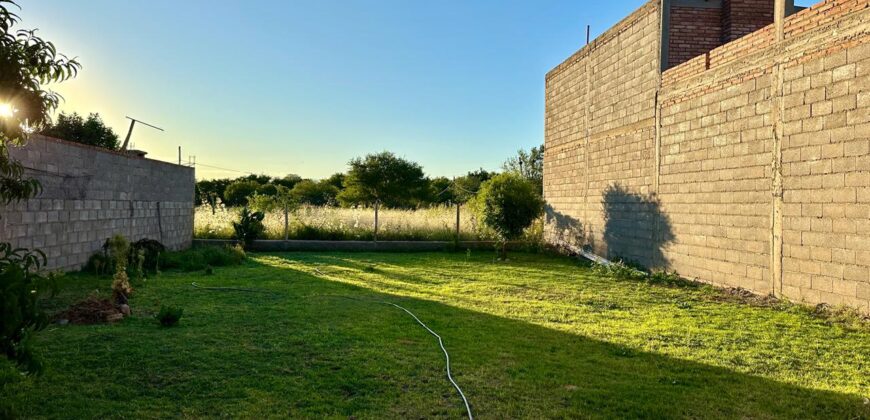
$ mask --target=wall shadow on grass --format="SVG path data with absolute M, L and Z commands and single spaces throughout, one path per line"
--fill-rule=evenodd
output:
M 772 418 L 835 418 L 867 416 L 870 410 L 858 396 L 805 388 L 721 368 L 642 351 L 547 328 L 526 322 L 455 307 L 423 299 L 380 293 L 373 290 L 316 276 L 285 266 L 285 275 L 317 284 L 329 293 L 363 296 L 395 302 L 408 308 L 442 336 L 451 355 L 455 376 L 466 392 L 478 416 L 498 418 L 561 417 L 587 416 L 609 418 L 617 417 Z M 371 325 L 372 331 L 397 327 L 410 337 L 422 338 L 420 351 L 437 355 L 437 348 L 415 324 L 400 313 L 394 313 L 380 325 Z M 309 304 L 310 310 L 346 313 L 350 319 L 356 311 L 381 311 L 385 309 L 364 302 L 328 300 Z M 388 345 L 377 351 L 386 354 L 392 351 Z M 401 280 L 414 282 L 413 276 L 405 275 Z M 459 405 L 454 395 L 447 395 L 448 399 Z M 354 268 L 355 264 L 347 262 L 346 268 Z
M 169 273 L 137 290 L 136 310 L 156 309 L 163 301 L 186 308 L 180 326 L 170 329 L 159 328 L 151 318 L 137 317 L 112 326 L 70 326 L 37 333 L 38 347 L 49 371 L 25 386 L 2 387 L 3 400 L 13 403 L 21 417 L 105 418 L 123 413 L 129 417 L 279 417 L 302 418 L 343 417 L 378 418 L 463 417 L 462 403 L 444 376 L 444 362 L 436 341 L 401 310 L 375 302 L 385 300 L 407 307 L 443 337 L 452 361 L 454 375 L 467 394 L 478 418 L 746 418 L 852 418 L 870 415 L 859 396 L 810 389 L 716 367 L 642 351 L 513 319 L 455 307 L 430 300 L 374 292 L 380 274 L 362 272 L 369 263 L 338 262 L 319 253 L 258 255 L 242 267 L 217 268 L 213 275 Z M 316 266 L 327 272 L 353 270 L 370 285 L 351 285 L 309 274 Z M 192 280 L 203 286 L 230 286 L 269 290 L 270 294 L 192 289 Z M 370 261 L 403 264 L 396 254 L 359 254 Z M 421 258 L 404 264 L 423 270 L 432 263 Z M 415 272 L 401 278 L 402 282 L 417 282 Z
M 669 262 L 664 254 L 665 247 L 675 239 L 668 215 L 661 210 L 661 205 L 657 197 L 638 194 L 619 184 L 615 184 L 608 187 L 603 193 L 602 204 L 605 222 L 603 236 L 607 257 L 613 259 L 622 259 L 649 268 L 666 269 Z

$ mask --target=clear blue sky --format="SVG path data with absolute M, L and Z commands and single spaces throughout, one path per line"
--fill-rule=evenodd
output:
M 586 1 L 402 0 L 235 1 L 195 0 L 41 0 L 21 2 L 22 27 L 36 27 L 64 53 L 78 57 L 84 66 L 79 78 L 53 87 L 66 98 L 62 111 L 99 112 L 123 139 L 129 115 L 166 128 L 165 134 L 138 126 L 132 141 L 157 159 L 176 160 L 176 146 L 182 145 L 184 158 L 195 154 L 198 163 L 277 176 L 293 173 L 317 179 L 345 169 L 349 158 L 387 149 L 422 164 L 427 175 L 455 176 L 477 168 L 495 169 L 518 149 L 543 143 L 544 74 L 583 45 L 586 24 L 592 25 L 593 38 L 642 4 L 643 0 Z M 235 177 L 238 173 L 197 166 L 197 178 Z

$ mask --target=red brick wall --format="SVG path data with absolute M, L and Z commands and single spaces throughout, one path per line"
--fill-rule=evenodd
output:
M 723 5 L 721 21 L 722 35 L 722 39 L 723 43 L 735 40 L 739 38 L 762 28 L 774 22 L 774 0 L 723 0 Z
M 668 67 L 673 67 L 705 53 L 721 45 L 722 29 L 721 9 L 715 8 L 705 8 L 678 6 L 672 6 L 670 14 L 670 26 L 668 60 Z

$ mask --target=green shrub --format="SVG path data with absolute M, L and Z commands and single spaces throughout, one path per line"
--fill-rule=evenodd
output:
M 112 285 L 113 299 L 116 303 L 126 304 L 133 291 L 132 285 L 130 284 L 127 272 L 128 263 L 130 258 L 130 245 L 126 238 L 121 235 L 115 235 L 107 241 L 108 253 L 114 263 L 114 273 Z
M 165 327 L 170 327 L 176 325 L 182 317 L 184 311 L 182 307 L 167 306 L 163 305 L 160 310 L 156 317 L 160 324 Z
M 102 276 L 107 274 L 112 271 L 113 264 L 109 257 L 103 252 L 97 252 L 90 256 L 83 270 L 90 272 L 98 276 Z
M 166 252 L 161 254 L 160 259 L 160 266 L 164 269 L 175 269 L 187 272 L 205 270 L 208 266 L 215 267 L 237 265 L 241 264 L 246 257 L 245 252 L 240 245 L 228 246 L 204 246 L 191 248 L 187 250 L 176 252 Z
M 144 271 L 158 271 L 158 255 L 166 251 L 165 246 L 157 240 L 144 238 L 146 239 L 141 239 L 131 244 L 132 249 L 130 262 L 133 267 L 139 264 L 138 258 L 139 252 L 144 252 L 144 259 L 141 263 Z
M 237 180 L 226 187 L 224 194 L 224 201 L 226 205 L 233 206 L 237 206 L 246 205 L 248 197 L 252 195 L 260 188 L 261 184 L 253 180 Z
M 471 205 L 475 210 L 484 224 L 495 232 L 498 238 L 501 259 L 506 259 L 506 242 L 520 237 L 543 212 L 543 201 L 534 184 L 523 178 L 513 173 L 502 173 L 483 183 L 477 195 L 472 201 Z
M 643 280 L 648 278 L 648 274 L 633 264 L 627 263 L 621 260 L 616 259 L 609 264 L 593 263 L 591 267 L 592 272 L 598 275 L 622 279 Z
M 44 329 L 50 321 L 38 302 L 47 294 L 52 294 L 57 290 L 53 277 L 40 275 L 39 270 L 47 261 L 44 253 L 38 250 L 14 249 L 9 243 L 0 243 L 0 353 L 28 373 L 41 373 L 42 365 L 33 353 L 29 338 L 33 332 Z
M 235 233 L 235 237 L 243 242 L 245 247 L 249 247 L 253 242 L 255 240 L 263 235 L 265 228 L 262 222 L 265 217 L 264 213 L 257 211 L 251 212 L 247 207 L 243 207 L 241 211 L 239 221 L 233 223 L 233 228 Z

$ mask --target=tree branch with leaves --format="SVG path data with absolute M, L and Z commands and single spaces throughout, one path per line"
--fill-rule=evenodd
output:
M 15 30 L 20 18 L 9 9 L 18 5 L 10 0 L 0 0 L 0 205 L 7 205 L 34 197 L 41 191 L 39 181 L 27 177 L 22 165 L 10 157 L 8 147 L 23 144 L 29 134 L 50 123 L 50 113 L 56 109 L 62 97 L 46 89 L 45 85 L 75 77 L 81 65 L 75 60 L 58 53 L 54 45 L 38 36 L 35 30 Z M 26 372 L 31 373 L 40 372 L 41 366 L 35 358 L 28 339 L 32 333 L 47 326 L 47 320 L 36 300 L 51 289 L 48 278 L 38 274 L 46 262 L 44 254 L 38 250 L 17 249 L 8 243 L 0 243 L 0 352 Z

